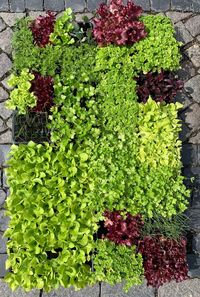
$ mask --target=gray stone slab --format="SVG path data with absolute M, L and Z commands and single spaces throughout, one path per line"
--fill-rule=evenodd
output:
M 195 37 L 196 36 L 200 34 L 200 15 L 197 15 L 190 18 L 190 19 L 185 22 L 185 25 L 187 29 L 191 34 L 191 35 Z
M 0 280 L 0 296 L 3 297 L 39 297 L 40 293 L 39 294 L 39 290 L 32 290 L 32 291 L 27 293 L 20 289 L 16 290 L 17 291 L 12 292 L 8 285 L 2 280 Z
M 183 165 L 187 166 L 193 164 L 193 166 L 196 166 L 198 163 L 198 146 L 196 145 L 187 144 L 183 144 L 182 149 L 182 159 Z
M 24 12 L 25 10 L 25 1 L 23 0 L 11 0 L 10 3 L 10 11 L 13 12 Z
M 186 82 L 187 81 L 197 74 L 197 73 L 196 69 L 192 63 L 189 59 L 184 59 L 184 60 L 181 64 L 181 68 L 177 71 L 178 77 Z
M 7 28 L 7 29 L 1 32 L 0 33 L 0 48 L 5 52 L 9 54 L 11 54 L 12 50 L 11 43 L 13 31 L 9 28 Z
M 172 0 L 171 3 L 172 10 L 188 11 L 193 11 L 193 1 L 189 0 Z
M 168 284 L 166 284 L 159 288 L 158 293 L 158 297 L 199 297 L 200 295 L 200 280 L 198 279 L 189 279 L 191 280 L 187 280 L 180 283 L 172 282 Z
M 102 2 L 106 3 L 106 0 L 88 0 L 87 3 L 87 7 L 90 12 L 93 12 L 94 11 L 99 7 L 100 3 L 104 3 Z
M 7 188 L 8 188 L 7 179 L 6 173 L 4 169 L 3 171 L 3 178 L 2 183 L 3 181 L 2 187 Z
M 150 11 L 150 1 L 146 0 L 134 0 L 134 3 L 142 7 L 144 11 Z
M 88 287 L 79 291 L 76 291 L 76 292 L 72 289 L 59 288 L 58 290 L 53 291 L 49 293 L 44 292 L 43 295 L 43 297 L 87 297 L 99 297 L 99 286 L 98 284 L 92 287 Z
M 2 188 L 0 188 L 0 206 L 1 208 L 3 204 L 4 205 L 6 198 L 7 194 L 5 190 Z M 1 251 L 1 243 L 0 245 L 0 253 L 4 253 L 2 252 Z
M 193 242 L 192 243 L 193 249 L 195 252 L 196 253 L 200 254 L 200 234 L 196 234 L 193 238 Z
M 200 12 L 200 1 L 198 0 L 193 0 L 193 6 L 194 12 Z
M 191 131 L 186 124 L 182 121 L 182 125 L 181 129 L 182 128 L 179 134 L 179 138 L 182 142 L 186 142 L 189 138 L 191 134 Z
M 176 39 L 179 41 L 184 43 L 185 44 L 186 44 L 192 41 L 193 39 L 193 38 L 189 32 L 186 28 L 182 21 L 181 21 L 177 23 L 176 23 L 175 27 L 176 33 Z
M 195 44 L 193 45 L 186 50 L 186 53 L 192 62 L 195 67 L 200 67 L 200 46 L 197 44 Z
M 0 277 L 4 277 L 6 273 L 5 265 L 7 258 L 7 254 L 0 254 Z M 3 297 L 5 296 L 0 294 L 0 296 L 4 296 Z M 1 294 L 1 290 L 0 288 L 0 292 Z
M 4 232 L 8 227 L 9 219 L 10 218 L 5 215 L 5 210 L 0 210 L 0 231 Z
M 174 102 L 178 102 L 182 104 L 183 105 L 183 109 L 184 109 L 190 106 L 191 104 L 192 102 L 193 104 L 192 100 L 191 100 L 186 92 L 182 91 L 183 92 L 178 92 L 174 99 Z
M 8 129 L 5 133 L 0 135 L 0 144 L 9 144 L 13 143 L 12 136 L 12 132 L 9 130 Z
M 181 118 L 184 120 L 187 125 L 192 131 L 193 132 L 198 131 L 199 127 L 200 119 L 200 106 L 196 103 L 195 103 L 190 106 L 181 114 Z
M 12 63 L 9 57 L 4 53 L 3 53 L 1 54 L 0 55 L 0 66 L 1 64 L 0 71 L 0 78 L 6 74 L 7 72 L 11 70 L 12 64 Z
M 43 1 L 41 0 L 25 0 L 25 7 L 30 10 L 37 10 L 35 11 L 39 10 L 43 10 Z
M 24 17 L 25 15 L 25 13 L 12 13 L 0 12 L 0 16 L 8 26 L 13 27 L 15 24 L 17 19 L 20 19 Z
M 180 21 L 184 20 L 192 15 L 192 13 L 182 12 L 173 11 L 169 11 L 165 13 L 167 14 L 166 15 L 171 19 L 174 24 Z
M 0 101 L 2 101 L 8 99 L 8 94 L 1 86 L 0 88 Z
M 199 103 L 200 103 L 200 75 L 197 75 L 193 77 L 185 83 L 185 88 L 186 92 L 192 96 L 193 100 Z
M 1 117 L 0 120 L 0 133 L 5 132 L 7 129 L 7 127 L 5 122 Z
M 151 4 L 151 7 L 152 11 L 158 11 L 156 12 L 165 11 L 169 10 L 170 6 L 170 1 L 168 0 L 163 1 L 157 0 L 150 0 Z
M 151 287 L 147 287 L 146 284 L 139 286 L 135 286 L 130 289 L 128 293 L 125 293 L 123 290 L 123 286 L 122 284 L 118 284 L 114 286 L 111 286 L 107 284 L 103 283 L 102 282 L 101 292 L 101 296 L 104 297 L 154 297 L 155 295 L 155 289 Z
M 44 0 L 44 6 L 45 10 L 60 11 L 64 10 L 64 0 Z
M 2 19 L 1 17 L 0 20 L 0 32 L 3 31 L 6 27 L 6 25 Z
M 94 15 L 91 13 L 76 13 L 75 18 L 76 16 L 76 21 L 79 22 L 83 21 L 83 17 L 85 17 L 85 16 L 90 20 Z
M 6 163 L 8 159 L 8 154 L 10 151 L 10 147 L 12 146 L 8 145 L 0 145 L 0 167 L 5 166 L 6 166 Z
M 12 110 L 6 108 L 5 105 L 6 102 L 4 101 L 5 102 L 0 102 L 0 117 L 4 119 L 8 119 L 12 114 Z
M 11 130 L 13 129 L 13 120 L 11 116 L 6 122 L 6 126 Z
M 197 254 L 191 254 L 187 255 L 187 262 L 189 266 L 189 271 L 188 275 L 192 278 L 200 277 L 200 256 Z M 184 295 L 183 295 L 184 297 L 186 296 Z M 194 296 L 192 295 L 191 295 L 192 297 Z M 200 296 L 199 294 L 198 297 Z
M 194 232 L 199 233 L 200 231 L 200 208 L 189 208 L 186 213 L 189 218 L 189 223 L 190 227 Z
M 3 237 L 3 233 L 0 233 L 0 254 L 6 254 L 6 247 L 7 239 Z
M 195 133 L 197 134 L 191 136 L 188 141 L 189 143 L 194 144 L 200 144 L 200 132 Z
M 84 11 L 85 7 L 85 1 L 83 0 L 75 0 L 77 1 L 71 0 L 65 0 L 65 8 L 71 7 L 72 8 L 74 12 L 80 12 Z
M 29 11 L 28 15 L 33 19 L 35 19 L 40 16 L 45 16 L 46 15 L 46 11 Z
M 8 11 L 9 9 L 8 0 L 1 0 L 0 3 L 0 11 Z

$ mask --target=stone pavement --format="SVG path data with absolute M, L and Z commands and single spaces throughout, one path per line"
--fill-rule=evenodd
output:
M 175 26 L 178 40 L 183 42 L 182 52 L 184 57 L 182 63 L 183 68 L 178 72 L 178 76 L 183 79 L 185 83 L 185 90 L 177 96 L 177 100 L 183 103 L 184 107 L 180 115 L 182 122 L 183 130 L 180 135 L 183 142 L 182 158 L 184 165 L 183 172 L 187 178 L 187 184 L 193 189 L 191 199 L 191 205 L 188 213 L 191 219 L 193 250 L 196 254 L 187 256 L 190 264 L 190 276 L 194 278 L 179 284 L 171 283 L 162 287 L 157 291 L 144 285 L 139 287 L 132 288 L 128 294 L 123 293 L 121 284 L 113 287 L 103 284 L 77 292 L 70 290 L 60 289 L 54 292 L 48 293 L 42 293 L 37 290 L 27 293 L 18 290 L 13 294 L 5 283 L 0 279 L 0 297 L 82 297 L 126 297 L 200 297 L 200 279 L 194 277 L 200 277 L 200 166 L 200 61 L 200 13 L 200 0 L 196 0 L 192 1 L 188 0 L 153 0 L 149 1 L 145 0 L 136 0 L 135 2 L 143 5 L 146 11 L 161 11 L 171 18 Z M 9 110 L 5 109 L 5 102 L 8 98 L 10 89 L 7 84 L 7 80 L 12 66 L 11 57 L 11 40 L 13 27 L 16 19 L 28 15 L 34 18 L 43 13 L 43 9 L 52 9 L 56 11 L 64 10 L 64 7 L 71 6 L 77 12 L 76 17 L 80 20 L 83 15 L 94 10 L 98 3 L 103 1 L 95 0 L 88 1 L 80 0 L 28 0 L 24 1 L 20 0 L 0 0 L 0 277 L 5 276 L 6 245 L 6 241 L 2 236 L 8 223 L 8 219 L 4 215 L 4 203 L 9 191 L 6 182 L 5 172 L 7 155 L 12 143 L 12 114 Z M 195 175 L 195 180 L 192 185 L 189 178 Z M 184 12 L 178 12 L 179 9 Z

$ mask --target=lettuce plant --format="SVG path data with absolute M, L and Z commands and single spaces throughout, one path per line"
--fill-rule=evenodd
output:
M 136 6 L 132 1 L 128 0 L 127 5 L 124 5 L 122 0 L 111 0 L 109 5 L 101 4 L 97 11 L 97 17 L 93 19 L 94 25 L 93 34 L 96 41 L 100 46 L 105 45 L 113 44 L 120 45 L 131 45 L 145 37 L 147 35 L 144 24 L 139 20 L 139 18 L 143 10 L 140 6 Z
M 33 80 L 34 76 L 33 74 L 29 73 L 29 69 L 23 69 L 20 75 L 19 76 L 12 74 L 8 82 L 9 86 L 14 87 L 16 87 L 11 92 L 10 97 L 6 104 L 7 108 L 14 109 L 12 110 L 17 109 L 19 113 L 20 114 L 24 114 L 27 112 L 27 108 L 33 108 L 36 104 L 36 97 L 32 91 L 31 93 L 31 81 Z

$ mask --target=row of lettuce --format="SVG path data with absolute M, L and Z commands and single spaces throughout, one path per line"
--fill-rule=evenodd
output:
M 13 289 L 20 286 L 28 291 L 34 288 L 44 289 L 48 291 L 60 286 L 80 288 L 102 281 L 114 284 L 125 280 L 125 289 L 143 282 L 145 276 L 149 285 L 157 287 L 170 280 L 180 281 L 187 278 L 188 269 L 186 261 L 186 241 L 182 235 L 184 223 L 181 215 L 187 207 L 189 192 L 183 184 L 184 178 L 181 174 L 182 166 L 180 156 L 181 142 L 177 139 L 181 126 L 176 114 L 182 106 L 178 103 L 171 103 L 177 90 L 181 88 L 182 83 L 176 80 L 170 71 L 178 69 L 180 61 L 179 44 L 175 39 L 173 26 L 168 18 L 161 16 L 141 16 L 142 9 L 130 1 L 125 6 L 119 1 L 111 1 L 110 5 L 101 5 L 91 32 L 91 25 L 85 30 L 86 24 L 75 24 L 70 8 L 57 20 L 52 12 L 33 21 L 28 18 L 20 20 L 17 25 L 13 40 L 14 54 L 14 67 L 10 82 L 14 87 L 7 105 L 21 113 L 45 111 L 49 113 L 50 143 L 37 144 L 33 142 L 13 146 L 7 171 L 10 194 L 7 200 L 7 212 L 11 219 L 5 235 L 9 238 L 7 268 L 11 268 L 5 279 Z

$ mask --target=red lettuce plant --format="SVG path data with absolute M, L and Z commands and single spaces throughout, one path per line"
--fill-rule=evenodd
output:
M 139 239 L 140 239 L 142 226 L 143 226 L 143 223 L 140 215 L 132 216 L 132 215 L 128 213 L 124 219 L 120 212 L 121 211 L 113 211 L 115 212 L 106 211 L 104 214 L 106 218 L 104 224 L 104 226 L 107 231 L 105 237 L 114 242 L 117 244 L 123 244 L 128 246 L 132 246 L 133 244 L 137 244 Z
M 130 0 L 128 1 L 127 5 L 124 5 L 122 0 L 111 0 L 109 5 L 101 4 L 97 11 L 97 17 L 93 19 L 94 25 L 93 34 L 96 41 L 100 46 L 111 44 L 123 45 L 127 44 L 128 45 L 134 44 L 146 36 L 145 27 L 143 23 L 138 19 L 143 11 L 141 7 L 136 5 Z
M 50 35 L 53 31 L 54 29 L 55 19 L 56 21 L 55 13 L 49 11 L 46 16 L 40 16 L 33 21 L 30 26 L 30 28 L 33 34 L 35 44 L 36 44 L 40 47 L 45 47 L 50 41 L 49 42 Z
M 53 82 L 53 78 L 50 76 L 43 76 L 41 75 L 37 72 L 33 72 L 34 76 L 35 76 L 33 80 L 31 82 L 31 87 L 30 91 L 34 93 L 34 94 L 37 98 L 37 105 L 30 111 L 39 112 L 49 111 L 50 109 L 53 105 L 53 97 L 54 93 Z
M 156 102 L 160 102 L 164 101 L 171 104 L 179 89 L 180 91 L 183 87 L 183 82 L 180 80 L 176 79 L 174 75 L 171 72 L 167 71 L 162 71 L 159 73 L 155 72 L 155 73 L 150 72 L 146 74 L 141 74 L 140 77 L 136 78 L 137 84 L 138 82 L 137 92 L 139 99 L 140 102 L 147 102 L 147 101 L 150 95 Z
M 147 284 L 157 288 L 165 283 L 174 280 L 180 282 L 188 278 L 188 268 L 186 260 L 186 240 L 182 237 L 179 242 L 172 239 L 165 238 L 161 236 L 149 237 L 151 236 L 146 236 L 139 244 L 138 251 L 142 254 L 144 263 L 145 276 L 147 280 Z

